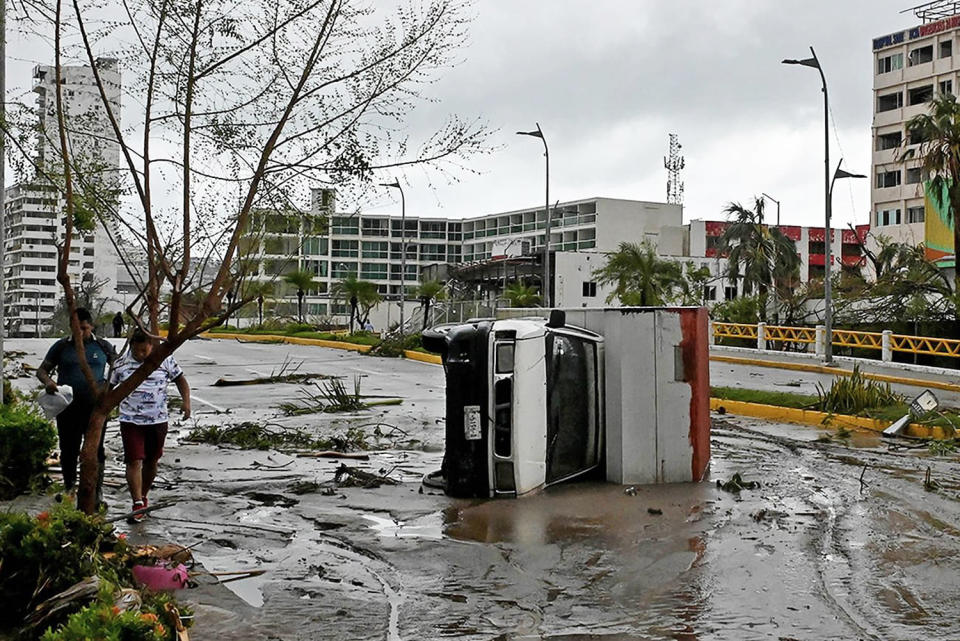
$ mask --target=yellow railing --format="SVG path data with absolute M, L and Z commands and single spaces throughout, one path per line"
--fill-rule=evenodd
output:
M 713 322 L 713 329 L 714 337 L 743 338 L 756 340 L 758 336 L 758 326 L 753 324 L 727 323 Z
M 960 358 L 960 340 L 895 334 L 888 332 L 869 332 L 840 329 L 835 329 L 832 333 L 832 342 L 833 346 L 879 351 L 883 360 L 892 360 L 893 352 L 939 356 L 955 357 Z M 762 337 L 757 324 L 713 322 L 713 341 L 722 338 L 745 339 L 755 341 L 759 344 L 776 343 L 786 343 L 818 345 L 818 334 L 823 328 L 796 327 L 772 325 L 764 325 Z
M 850 330 L 838 330 L 832 331 L 833 337 L 832 344 L 836 346 L 882 350 L 883 348 L 883 334 L 875 332 L 862 332 Z
M 890 338 L 892 351 L 920 354 L 937 355 L 960 357 L 960 340 L 934 338 L 892 334 Z
M 764 334 L 766 341 L 771 342 L 795 343 L 816 344 L 816 329 L 812 328 L 807 328 L 783 326 L 766 326 Z

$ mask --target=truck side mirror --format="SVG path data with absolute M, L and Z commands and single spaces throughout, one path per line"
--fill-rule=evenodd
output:
M 559 328 L 565 326 L 566 316 L 563 310 L 555 309 L 551 310 L 549 319 L 546 326 L 552 328 Z

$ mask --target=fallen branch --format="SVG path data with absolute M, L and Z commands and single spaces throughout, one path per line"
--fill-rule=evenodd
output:
M 298 452 L 297 457 L 316 458 L 339 458 L 369 461 L 369 455 L 362 453 L 348 453 L 329 450 L 330 451 L 310 452 Z

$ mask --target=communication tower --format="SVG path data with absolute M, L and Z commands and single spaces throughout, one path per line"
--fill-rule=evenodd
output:
M 667 204 L 683 204 L 684 183 L 680 181 L 680 172 L 685 166 L 685 160 L 680 154 L 681 145 L 678 140 L 678 135 L 671 133 L 669 136 L 669 156 L 664 158 L 664 166 L 668 170 L 667 193 Z

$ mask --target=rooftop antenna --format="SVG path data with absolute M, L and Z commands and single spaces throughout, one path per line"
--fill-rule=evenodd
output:
M 668 170 L 667 193 L 667 203 L 682 205 L 683 201 L 684 185 L 680 180 L 680 172 L 685 166 L 685 160 L 680 154 L 681 145 L 678 140 L 678 135 L 671 133 L 669 136 L 669 156 L 664 158 L 664 166 Z
M 912 13 L 925 24 L 955 15 L 960 14 L 960 1 L 956 0 L 934 0 L 936 1 L 926 2 L 901 11 L 900 13 Z

